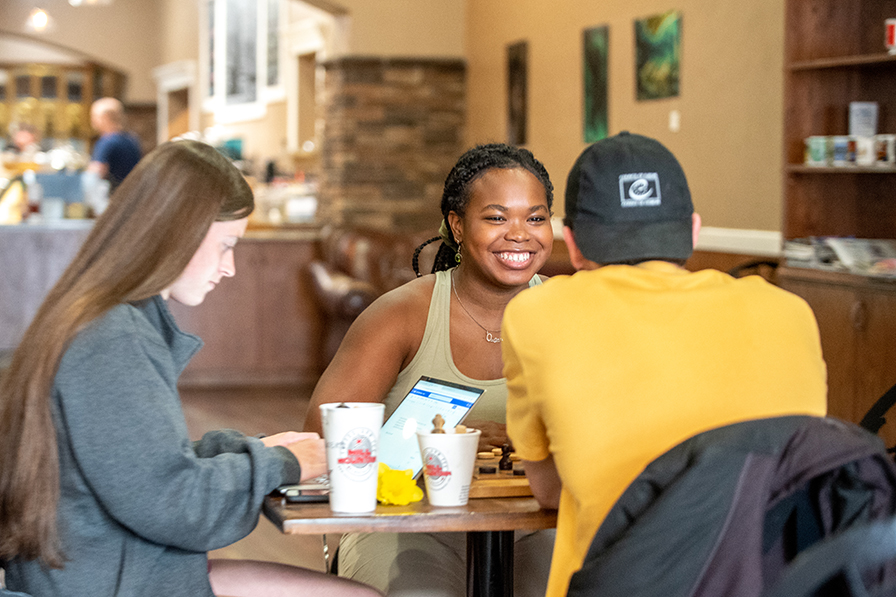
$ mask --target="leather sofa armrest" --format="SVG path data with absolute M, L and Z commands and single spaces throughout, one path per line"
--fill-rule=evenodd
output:
M 351 321 L 355 318 L 380 295 L 372 284 L 351 277 L 330 267 L 326 263 L 315 261 L 309 264 L 313 288 L 321 307 L 330 316 L 347 318 Z

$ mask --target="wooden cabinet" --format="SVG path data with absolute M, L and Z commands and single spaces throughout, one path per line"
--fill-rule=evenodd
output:
M 171 300 L 169 305 L 179 325 L 186 331 L 199 335 L 206 343 L 189 364 L 181 378 L 181 384 L 189 386 L 235 386 L 280 385 L 299 386 L 315 383 L 321 372 L 322 320 L 311 289 L 307 266 L 318 254 L 318 231 L 295 232 L 280 231 L 272 234 L 254 233 L 241 240 L 235 253 L 236 276 L 222 281 L 199 307 L 184 307 Z
M 786 0 L 785 61 L 785 96 L 783 166 L 784 194 L 783 232 L 784 240 L 817 236 L 846 236 L 896 239 L 896 169 L 873 167 L 809 167 L 804 165 L 804 142 L 809 135 L 848 135 L 849 102 L 870 101 L 879 103 L 878 133 L 896 133 L 896 56 L 887 55 L 884 40 L 884 19 L 896 16 L 896 0 Z M 829 410 L 832 415 L 858 422 L 882 393 L 896 382 L 896 284 L 842 273 L 783 267 L 778 271 L 779 284 L 806 299 L 816 313 L 829 374 Z M 889 446 L 896 443 L 896 435 L 886 431 Z
M 78 65 L 40 64 L 36 63 L 14 64 L 2 62 L 0 66 L 0 137 L 5 136 L 10 124 L 27 123 L 36 127 L 43 140 L 80 141 L 86 146 L 93 134 L 90 123 L 90 106 L 94 100 L 105 96 L 122 97 L 127 77 L 122 73 L 90 62 Z
M 884 42 L 884 20 L 896 16 L 896 0 L 788 0 L 786 12 L 784 150 L 784 239 L 813 236 L 855 236 L 869 238 L 896 238 L 896 170 L 876 167 L 808 167 L 804 165 L 804 141 L 812 135 L 847 135 L 849 102 L 871 101 L 879 103 L 878 132 L 896 134 L 896 56 L 887 55 Z
M 778 270 L 782 287 L 803 297 L 812 308 L 818 321 L 823 352 L 828 371 L 828 407 L 830 415 L 858 423 L 882 394 L 896 383 L 896 282 L 875 281 L 863 277 L 802 268 L 785 268 Z M 896 445 L 896 412 L 891 412 L 887 426 L 880 431 L 889 446 Z

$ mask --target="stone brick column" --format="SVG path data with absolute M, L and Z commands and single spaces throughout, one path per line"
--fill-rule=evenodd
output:
M 321 222 L 394 230 L 432 228 L 440 221 L 439 205 L 444 179 L 463 150 L 465 110 L 465 64 L 460 60 L 368 58 L 346 57 L 323 63 L 325 78 L 319 101 L 323 122 L 318 217 Z

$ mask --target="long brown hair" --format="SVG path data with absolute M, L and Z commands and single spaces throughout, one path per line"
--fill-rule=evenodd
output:
M 74 259 L 44 301 L 15 352 L 8 369 L 0 380 L 0 559 L 39 559 L 51 567 L 62 567 L 65 559 L 56 523 L 60 477 L 55 426 L 52 417 L 51 394 L 58 365 L 71 340 L 86 325 L 119 304 L 144 299 L 160 293 L 179 277 L 200 245 L 213 221 L 237 220 L 249 215 L 254 207 L 252 191 L 237 169 L 213 147 L 194 141 L 165 142 L 145 157 L 121 184 Z

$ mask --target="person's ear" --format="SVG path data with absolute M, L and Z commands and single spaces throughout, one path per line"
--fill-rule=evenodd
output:
M 568 250 L 570 262 L 576 270 L 596 269 L 598 264 L 584 257 L 577 245 L 574 238 L 574 234 L 572 230 L 569 226 L 564 226 L 562 230 L 563 237 Z
M 463 242 L 463 220 L 456 212 L 450 211 L 447 217 L 447 221 L 456 242 L 459 244 Z
M 696 249 L 702 224 L 702 220 L 698 213 L 694 212 L 692 215 L 692 239 L 693 247 Z

